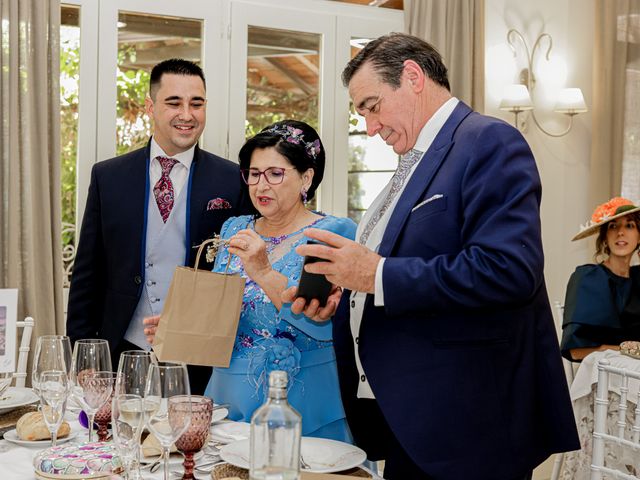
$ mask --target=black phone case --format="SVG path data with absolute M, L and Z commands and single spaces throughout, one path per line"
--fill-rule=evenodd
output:
M 302 271 L 298 288 L 297 297 L 303 297 L 308 303 L 314 298 L 318 299 L 321 307 L 325 306 L 331 290 L 332 284 L 327 280 L 325 275 L 306 272 L 303 267 L 306 265 L 320 261 L 326 261 L 317 257 L 310 256 L 306 256 L 304 260 Z

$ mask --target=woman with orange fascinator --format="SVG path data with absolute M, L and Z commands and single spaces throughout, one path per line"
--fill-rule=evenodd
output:
M 610 349 L 618 350 L 621 342 L 629 340 L 640 340 L 640 266 L 631 266 L 631 259 L 640 246 L 640 208 L 627 199 L 616 197 L 597 207 L 590 220 L 572 240 L 582 239 L 597 233 L 595 259 L 596 263 L 579 266 L 572 275 L 568 283 L 565 302 L 561 348 L 563 356 L 573 361 L 580 361 L 592 352 Z

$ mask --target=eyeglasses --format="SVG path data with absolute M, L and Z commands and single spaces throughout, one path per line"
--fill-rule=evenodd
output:
M 268 183 L 272 185 L 279 184 L 283 182 L 286 170 L 292 170 L 296 167 L 287 168 L 275 167 L 270 167 L 261 172 L 258 168 L 241 169 L 242 178 L 247 185 L 254 185 L 258 184 L 262 175 L 263 175 Z
M 358 113 L 363 116 L 365 116 L 370 113 L 377 113 L 384 98 L 385 97 L 381 96 L 381 95 L 371 101 L 368 105 L 363 105 L 358 108 Z

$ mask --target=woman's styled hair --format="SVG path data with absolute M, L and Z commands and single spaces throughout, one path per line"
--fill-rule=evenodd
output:
M 596 251 L 594 255 L 594 260 L 598 261 L 600 257 L 607 256 L 611 253 L 606 243 L 606 239 L 608 228 L 610 221 L 600 226 L 600 227 L 596 241 Z M 624 216 L 623 219 L 632 220 L 636 223 L 636 228 L 640 233 L 640 212 L 635 212 Z
M 307 200 L 313 199 L 316 190 L 323 177 L 325 165 L 325 150 L 316 130 L 305 122 L 293 120 L 284 120 L 268 126 L 251 138 L 244 144 L 239 153 L 240 169 L 249 169 L 253 152 L 257 149 L 275 148 L 277 152 L 285 157 L 298 172 L 303 173 L 310 168 L 314 170 L 312 182 L 307 192 Z

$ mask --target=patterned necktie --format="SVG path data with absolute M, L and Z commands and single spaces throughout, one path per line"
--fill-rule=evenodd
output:
M 166 222 L 169 216 L 174 203 L 174 191 L 172 182 L 169 175 L 173 167 L 177 163 L 176 159 L 159 156 L 156 157 L 159 162 L 162 169 L 161 177 L 155 185 L 153 191 L 163 222 Z
M 359 243 L 365 245 L 371 233 L 379 221 L 383 216 L 390 206 L 398 193 L 402 188 L 407 177 L 415 163 L 422 157 L 423 153 L 418 150 L 412 149 L 401 157 L 400 161 L 391 181 L 391 187 L 383 202 L 370 219 L 366 225 L 360 237 Z

